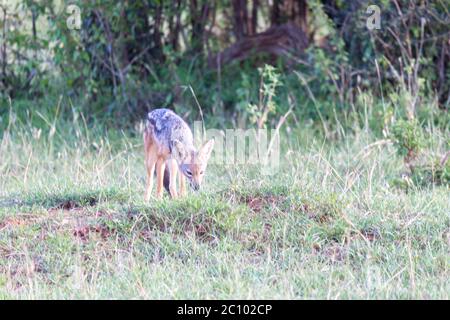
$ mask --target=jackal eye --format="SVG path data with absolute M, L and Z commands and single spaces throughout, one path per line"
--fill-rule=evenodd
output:
M 189 170 L 186 170 L 186 174 L 189 176 L 193 175 L 191 174 L 193 173 Z
M 203 175 L 204 173 L 204 171 L 200 171 L 200 175 Z

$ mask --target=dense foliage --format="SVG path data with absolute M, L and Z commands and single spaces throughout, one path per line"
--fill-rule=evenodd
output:
M 450 29 L 450 0 L 149 0 L 145 1 L 79 0 L 0 0 L 0 299 L 137 299 L 449 299 L 450 191 Z M 170 107 L 189 122 L 205 119 L 204 127 L 223 135 L 224 149 L 217 138 L 214 151 L 227 157 L 226 163 L 210 163 L 200 192 L 189 191 L 186 197 L 144 200 L 145 171 L 142 135 L 145 111 L 158 107 Z M 270 128 L 270 139 L 255 134 L 256 146 L 242 128 Z M 256 149 L 260 162 L 238 160 L 240 151 L 251 154 Z M 269 153 L 281 156 L 265 170 Z M 235 138 L 240 139 L 245 148 L 235 147 Z M 377 30 L 376 16 L 378 7 L 381 21 Z
M 140 118 L 148 110 L 156 107 L 171 106 L 194 115 L 198 110 L 196 99 L 205 112 L 216 115 L 215 120 L 231 114 L 235 126 L 252 119 L 252 105 L 258 104 L 261 77 L 257 69 L 267 63 L 274 65 L 282 73 L 275 98 L 277 102 L 277 114 L 286 112 L 292 105 L 297 118 L 318 120 L 319 127 L 326 127 L 323 122 L 350 127 L 354 121 L 364 121 L 360 115 L 369 112 L 371 126 L 381 132 L 394 114 L 402 117 L 427 116 L 444 111 L 444 116 L 435 117 L 433 121 L 447 122 L 450 94 L 449 2 L 445 0 L 431 1 L 355 1 L 283 0 L 265 1 L 226 0 L 214 1 L 196 0 L 156 1 L 80 1 L 70 2 L 19 0 L 0 5 L 0 80 L 1 116 L 9 110 L 8 97 L 38 100 L 53 97 L 52 106 L 62 94 L 64 105 L 75 104 L 83 110 L 88 119 L 102 116 L 125 120 Z M 381 29 L 368 30 L 366 22 L 370 14 L 365 10 L 374 3 L 380 7 Z M 69 28 L 76 12 L 68 9 L 70 4 L 78 5 L 81 21 L 80 28 Z M 372 102 L 371 110 L 366 110 L 368 99 Z

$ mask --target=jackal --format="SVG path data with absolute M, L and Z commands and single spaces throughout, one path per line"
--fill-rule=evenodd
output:
M 187 123 L 172 111 L 167 109 L 156 109 L 148 113 L 146 125 L 144 132 L 145 163 L 147 174 L 147 179 L 145 191 L 145 200 L 149 201 L 152 189 L 154 172 L 156 168 L 156 177 L 157 181 L 156 192 L 157 197 L 161 199 L 163 192 L 163 186 L 170 194 L 174 198 L 178 196 L 176 186 L 177 172 L 182 171 L 179 176 L 180 192 L 181 197 L 185 195 L 185 178 L 187 178 L 192 189 L 197 191 L 200 187 L 214 143 L 213 139 L 207 141 L 198 151 L 194 146 L 193 139 L 193 135 Z

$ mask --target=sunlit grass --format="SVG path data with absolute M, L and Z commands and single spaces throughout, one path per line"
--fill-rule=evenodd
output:
M 191 193 L 184 199 L 143 202 L 144 172 L 142 146 L 139 133 L 126 133 L 96 125 L 88 128 L 80 114 L 70 121 L 41 114 L 44 124 L 38 128 L 30 122 L 12 121 L 3 133 L 0 148 L 0 298 L 336 298 L 449 298 L 450 201 L 448 185 L 415 187 L 405 190 L 391 184 L 405 169 L 391 144 L 373 144 L 377 139 L 369 133 L 359 133 L 331 143 L 316 140 L 305 128 L 282 136 L 283 150 L 280 170 L 269 177 L 243 167 L 209 167 L 203 192 L 197 194 Z M 445 134 L 436 134 L 438 149 Z M 299 143 L 298 137 L 308 137 L 308 143 Z

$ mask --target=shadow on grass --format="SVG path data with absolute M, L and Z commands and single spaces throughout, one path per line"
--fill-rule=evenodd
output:
M 76 208 L 91 206 L 95 206 L 97 203 L 105 201 L 119 201 L 119 202 L 127 200 L 129 197 L 127 193 L 114 189 L 102 189 L 98 190 L 90 190 L 75 192 L 43 193 L 37 192 L 24 195 L 11 196 L 11 197 L 0 199 L 0 208 L 27 207 L 40 206 L 49 209 L 63 209 L 68 210 Z
M 127 226 L 136 231 L 138 230 L 144 237 L 155 232 L 169 233 L 179 235 L 194 234 L 200 241 L 209 242 L 237 232 L 236 226 L 240 220 L 245 220 L 246 210 L 242 207 L 234 207 L 217 199 L 199 196 L 189 198 L 164 201 L 158 201 L 143 205 L 133 205 L 123 210 L 132 223 Z M 131 231 L 126 229 L 125 234 Z M 126 225 L 121 224 L 122 227 Z

